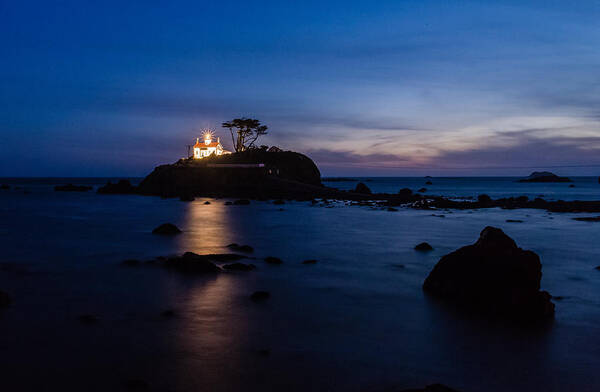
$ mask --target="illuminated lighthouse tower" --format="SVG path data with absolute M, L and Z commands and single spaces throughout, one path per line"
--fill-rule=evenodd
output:
M 213 136 L 211 130 L 206 130 L 203 135 L 203 142 L 200 142 L 198 137 L 196 143 L 193 147 L 193 157 L 196 159 L 200 159 L 208 156 L 214 154 L 218 156 L 220 155 L 230 153 L 224 149 L 220 142 L 220 138 L 217 137 L 217 141 L 213 141 Z

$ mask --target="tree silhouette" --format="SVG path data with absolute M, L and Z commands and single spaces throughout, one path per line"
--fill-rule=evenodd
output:
M 230 121 L 222 123 L 222 127 L 229 129 L 231 134 L 233 144 L 236 152 L 240 152 L 255 147 L 255 143 L 260 136 L 267 134 L 268 127 L 265 125 L 261 125 L 260 121 L 256 119 L 242 118 L 238 118 Z

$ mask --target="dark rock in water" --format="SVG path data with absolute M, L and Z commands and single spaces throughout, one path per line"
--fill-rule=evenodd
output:
M 413 193 L 411 189 L 407 188 L 403 188 L 399 190 L 398 195 L 402 197 L 408 197 L 412 196 Z
M 479 204 L 490 204 L 492 201 L 491 197 L 489 195 L 485 194 L 480 194 L 477 199 Z
M 317 260 L 315 259 L 307 259 L 309 260 L 305 260 L 301 263 L 304 264 L 316 264 L 317 262 Z
M 206 201 L 202 204 L 206 205 L 210 205 L 211 204 L 210 201 Z
M 194 196 L 190 195 L 182 195 L 179 197 L 180 201 L 190 202 L 195 200 Z
M 600 222 L 600 216 L 595 216 L 597 217 L 578 217 L 572 219 L 578 221 L 591 222 Z
M 598 266 L 594 268 L 597 270 L 600 270 L 600 266 Z
M 182 233 L 182 232 L 178 227 L 173 224 L 169 223 L 164 223 L 157 227 L 152 231 L 152 234 L 163 235 L 174 235 Z
M 250 203 L 250 201 L 246 199 L 238 199 L 233 202 L 234 205 L 249 205 Z
M 127 259 L 123 261 L 122 260 L 121 265 L 131 267 L 139 266 L 141 263 L 139 260 L 135 259 Z
M 488 226 L 482 231 L 478 240 L 475 244 L 463 247 L 441 258 L 424 282 L 423 287 L 426 292 L 467 306 L 483 313 L 505 316 L 518 319 L 543 319 L 554 315 L 554 305 L 550 300 L 550 295 L 545 291 L 540 291 L 541 265 L 538 255 L 534 252 L 522 249 L 500 229 Z
M 267 357 L 269 356 L 271 351 L 269 350 L 271 349 L 260 349 L 259 351 L 258 349 L 258 354 L 262 356 Z
M 418 189 L 417 193 L 418 192 L 419 193 L 425 193 L 427 190 L 427 188 L 423 188 L 425 187 Z
M 237 263 L 227 264 L 222 267 L 223 269 L 231 271 L 250 271 L 256 269 L 256 266 L 253 264 L 247 264 L 241 263 Z
M 397 212 L 399 210 L 393 207 L 389 207 L 388 206 L 387 211 L 393 212 Z
M 270 256 L 263 259 L 269 264 L 281 264 L 284 262 L 279 258 Z
M 9 190 L 10 188 L 11 187 L 7 184 L 3 184 L 1 185 L 0 186 L 0 190 Z
M 270 293 L 267 291 L 255 291 L 250 297 L 253 301 L 257 302 L 266 300 L 270 298 Z
M 1 290 L 0 291 L 0 307 L 5 307 L 9 306 L 12 302 L 12 300 L 9 294 Z
M 236 243 L 232 243 L 228 245 L 227 244 L 227 248 L 237 251 L 246 252 L 248 253 L 253 252 L 254 249 L 251 246 L 247 245 L 240 245 Z
M 360 182 L 356 185 L 356 186 L 354 190 L 355 193 L 366 194 L 371 194 L 372 192 L 369 187 L 367 187 L 364 183 Z
M 600 185 L 600 177 L 598 177 L 598 182 Z
M 427 181 L 426 180 L 425 185 L 432 185 L 433 184 L 432 181 Z
M 91 314 L 83 314 L 78 317 L 78 318 L 81 323 L 86 324 L 94 324 L 98 322 L 99 320 L 97 317 Z
M 223 204 L 225 205 L 232 205 L 234 204 L 230 201 L 228 201 Z
M 122 384 L 125 389 L 125 390 L 134 392 L 143 391 L 148 391 L 150 390 L 150 386 L 146 381 L 139 379 L 129 379 L 123 381 Z
M 460 392 L 454 389 L 453 389 L 441 384 L 431 384 L 433 385 L 429 385 L 424 388 L 416 389 L 411 389 L 400 391 L 401 392 Z
M 90 190 L 94 188 L 90 186 L 79 185 L 67 184 L 65 185 L 58 185 L 54 187 L 54 191 L 69 192 L 85 192 Z
M 97 193 L 102 194 L 133 194 L 137 193 L 137 188 L 131 184 L 129 180 L 120 180 L 118 183 L 114 184 L 109 181 L 105 186 L 101 187 L 97 190 Z
M 428 251 L 433 250 L 433 247 L 429 244 L 426 242 L 422 242 L 415 246 L 414 249 L 420 251 Z
M 523 220 L 513 219 L 507 219 L 506 222 L 509 223 L 523 223 Z
M 281 205 L 285 204 L 285 201 L 281 199 L 276 199 L 278 200 L 274 200 L 273 203 L 275 205 Z
M 161 316 L 165 318 L 171 318 L 175 316 L 176 315 L 174 310 L 170 309 L 168 309 L 161 312 Z
M 560 177 L 553 173 L 549 172 L 533 172 L 526 178 L 518 180 L 518 182 L 572 182 L 572 180 L 566 177 Z
M 211 261 L 215 259 L 211 257 L 216 255 L 199 255 L 192 252 L 187 252 L 181 256 L 168 257 L 164 262 L 164 266 L 178 271 L 184 273 L 197 274 L 212 273 L 216 273 L 220 271 L 220 268 Z
M 570 188 L 574 188 L 577 187 L 573 184 L 570 184 L 569 187 Z

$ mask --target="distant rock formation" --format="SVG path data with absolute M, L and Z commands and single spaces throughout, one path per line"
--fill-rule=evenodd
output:
M 101 187 L 97 190 L 97 193 L 102 194 L 132 194 L 137 193 L 137 188 L 131 184 L 129 180 L 122 179 L 118 183 L 114 184 L 109 181 L 105 186 Z
M 164 223 L 154 229 L 153 228 L 152 234 L 161 235 L 174 235 L 182 233 L 182 232 L 178 227 L 173 224 L 169 223 Z
M 572 182 L 572 180 L 567 177 L 561 177 L 553 173 L 549 172 L 533 172 L 526 178 L 518 180 L 518 182 Z
M 354 190 L 355 193 L 364 194 L 371 194 L 372 192 L 368 186 L 361 182 L 359 182 L 356 186 Z
M 67 184 L 65 185 L 58 185 L 54 187 L 54 191 L 69 192 L 85 192 L 90 190 L 94 188 L 90 186 L 80 185 Z
M 269 198 L 299 197 L 304 194 L 311 195 L 322 189 L 319 170 L 312 160 L 306 156 L 297 152 L 254 149 L 238 153 L 218 156 L 212 156 L 202 159 L 182 159 L 175 163 L 156 167 L 140 184 L 137 190 L 140 194 L 172 197 L 184 195 L 189 196 L 203 196 Z
M 541 269 L 542 267 L 537 253 L 519 248 L 514 241 L 500 229 L 488 226 L 482 231 L 478 240 L 475 244 L 463 247 L 441 258 L 424 282 L 423 287 L 425 291 L 434 295 L 466 306 L 482 313 L 505 316 L 510 318 L 538 320 L 551 317 L 554 313 L 554 305 L 550 300 L 551 296 L 545 291 L 540 291 Z

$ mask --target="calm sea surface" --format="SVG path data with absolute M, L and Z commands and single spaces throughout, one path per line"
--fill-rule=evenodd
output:
M 13 188 L 0 191 L 0 289 L 12 294 L 14 305 L 0 312 L 0 391 L 51 390 L 119 391 L 127 380 L 143 380 L 155 391 L 212 391 L 380 391 L 389 388 L 410 388 L 438 381 L 463 391 L 600 391 L 600 270 L 600 223 L 577 222 L 571 218 L 593 214 L 553 214 L 539 210 L 514 210 L 442 211 L 443 219 L 428 212 L 401 208 L 397 213 L 339 203 L 329 208 L 291 201 L 282 206 L 253 201 L 250 206 L 224 206 L 225 199 L 198 199 L 193 202 L 129 195 L 54 192 L 51 186 L 70 182 L 98 186 L 106 179 L 72 179 L 66 180 L 2 179 Z M 546 328 L 524 328 L 473 317 L 430 299 L 420 290 L 423 280 L 442 255 L 474 241 L 486 225 L 499 226 L 522 247 L 539 253 L 543 266 L 542 288 L 557 296 L 555 321 Z M 544 194 L 547 199 L 600 200 L 600 184 L 589 178 L 574 178 L 575 189 L 565 184 L 518 184 L 511 178 L 433 178 L 428 186 L 423 178 L 381 178 L 361 179 L 375 192 L 394 192 L 406 186 L 415 190 L 424 186 L 430 194 L 466 197 L 486 193 L 493 197 Z M 126 258 L 146 259 L 183 252 L 224 253 L 231 242 L 254 246 L 257 270 L 245 273 L 225 273 L 212 277 L 190 277 L 148 266 L 129 268 L 118 265 Z M 164 222 L 176 223 L 185 233 L 171 239 L 151 235 L 151 229 Z M 272 298 L 264 303 L 254 303 L 247 297 L 256 290 L 270 290 Z M 413 251 L 415 243 L 429 241 L 436 250 L 425 254 Z M 77 320 L 80 314 L 95 314 L 99 323 L 85 326 Z M 265 265 L 261 258 L 274 255 L 285 260 L 280 266 Z M 326 183 L 346 190 L 357 185 L 355 181 Z M 167 320 L 159 315 L 166 309 L 174 309 L 176 316 Z M 304 259 L 319 259 L 316 265 L 302 265 Z M 507 223 L 506 219 L 520 219 L 524 223 Z

